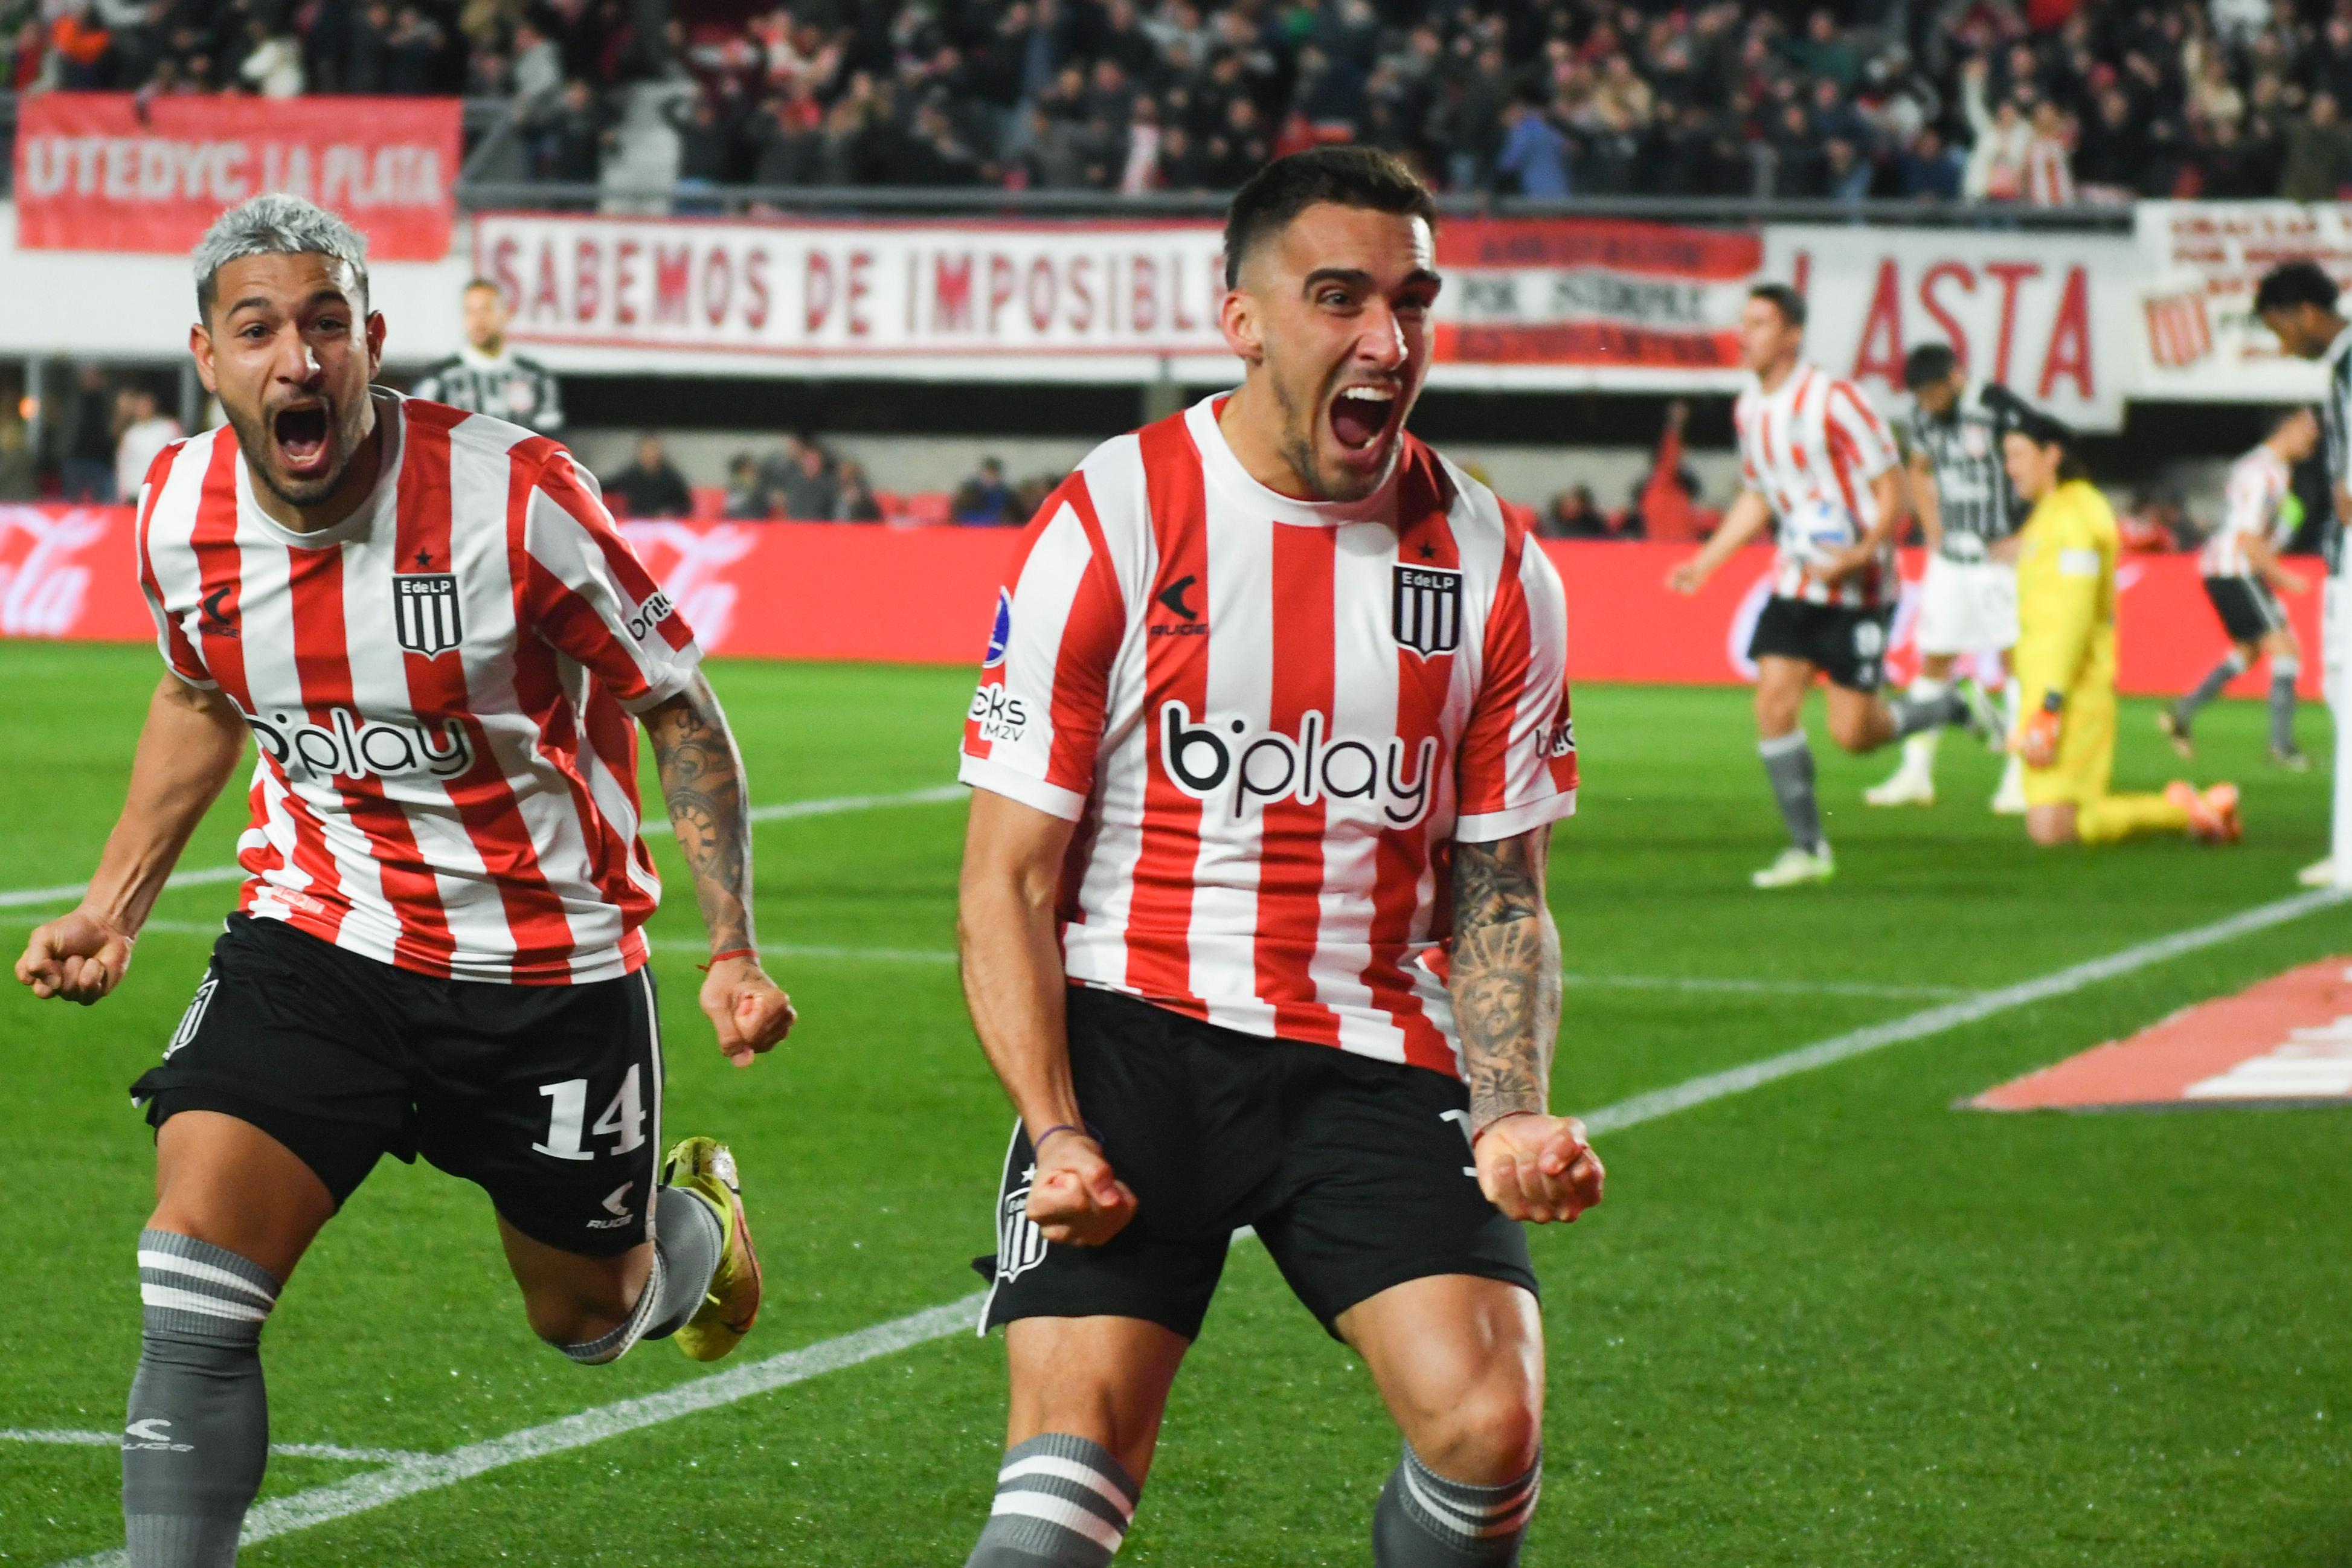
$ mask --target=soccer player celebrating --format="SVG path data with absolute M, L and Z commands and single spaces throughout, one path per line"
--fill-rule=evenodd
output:
M 2116 566 L 2120 543 L 2113 510 L 2084 474 L 2067 426 L 2039 410 L 2021 406 L 2003 439 L 2004 463 L 2015 489 L 2032 508 L 2021 536 L 2018 567 L 2021 634 L 2015 658 L 2023 717 L 2012 744 L 2025 763 L 2026 828 L 2035 845 L 2102 844 L 2148 832 L 2175 831 L 2206 842 L 2232 842 L 2239 837 L 2238 790 L 2225 783 L 2203 791 L 2177 780 L 2161 794 L 2110 794 L 2116 718 Z
M 556 435 L 563 426 L 560 381 L 545 365 L 513 352 L 505 336 L 511 315 L 499 285 L 478 277 L 465 286 L 461 298 L 462 324 L 467 342 L 458 353 L 426 368 L 411 388 L 411 395 L 502 419 L 541 435 Z
M 1907 736 L 1958 722 L 1990 741 L 2000 722 L 1972 683 L 1963 681 L 1935 695 L 1885 700 L 1878 695 L 1889 624 L 1900 593 L 1892 537 L 1903 512 L 1895 442 L 1856 388 L 1801 360 L 1807 308 L 1802 297 L 1784 284 L 1762 284 L 1751 289 L 1738 328 L 1743 364 L 1757 379 L 1734 405 L 1745 486 L 1708 543 L 1668 576 L 1674 591 L 1694 594 L 1731 555 L 1778 519 L 1778 558 L 1770 595 L 1758 618 L 1749 650 L 1758 666 L 1756 705 L 1759 752 L 1792 843 L 1770 866 L 1753 874 L 1754 887 L 1774 889 L 1829 880 L 1835 869 L 1831 848 L 1821 828 L 1812 754 L 1801 722 L 1805 695 L 1819 676 L 1829 679 L 1828 722 L 1832 740 L 1848 752 L 1865 752 Z
M 1558 937 L 1545 899 L 1549 828 L 1572 811 L 1578 768 L 1565 680 L 1565 595 L 1551 563 L 1487 489 L 1402 430 L 1427 369 L 1435 274 L 1430 193 L 1390 153 L 1332 147 L 1273 162 L 1235 195 L 1227 218 L 1222 329 L 1246 370 L 1241 389 L 1097 447 L 1047 500 L 1027 533 L 970 713 L 960 775 L 975 788 L 961 888 L 964 983 L 977 1033 L 1018 1114 L 998 1204 L 999 1245 L 983 1328 L 1004 1324 L 1012 1387 L 1007 1455 L 971 1568 L 1102 1568 L 1119 1547 L 1148 1473 L 1171 1381 L 1202 1325 L 1235 1227 L 1252 1225 L 1305 1306 L 1361 1356 L 1406 1442 L 1373 1516 L 1374 1563 L 1391 1568 L 1513 1563 L 1538 1498 L 1544 1387 L 1542 1331 L 1522 1222 L 1568 1221 L 1601 1200 L 1603 1173 L 1578 1122 L 1546 1109 L 1561 993 Z
M 1923 344 L 1906 356 L 1904 379 L 1916 402 L 1907 467 L 1912 501 L 1929 552 L 1915 633 L 1922 667 L 1906 692 L 1915 700 L 1931 700 L 1949 689 L 1958 655 L 1983 651 L 1997 653 L 2006 669 L 2019 633 L 2012 538 L 2023 514 L 2005 475 L 2000 447 L 2002 417 L 1984 389 L 1972 383 L 1950 346 Z M 1865 803 L 1876 806 L 1934 804 L 1933 763 L 1941 731 L 1928 728 L 1906 737 L 1896 773 L 1864 794 Z M 2021 763 L 2011 754 L 1990 806 L 2000 815 L 2022 815 Z M 2007 727 L 2014 727 L 2014 681 L 2006 687 L 2012 709 Z
M 2255 314 L 2276 337 L 2285 353 L 2325 363 L 2327 385 L 2320 406 L 2332 508 L 2325 528 L 2322 629 L 2327 700 L 2336 707 L 2338 727 L 2352 721 L 2341 686 L 2347 652 L 2346 607 L 2341 602 L 2343 531 L 2352 513 L 2352 325 L 2339 310 L 2337 286 L 2317 262 L 2302 260 L 2280 264 L 2259 280 L 2253 305 Z M 2339 881 L 2332 856 L 2303 869 L 2298 879 L 2307 886 L 2326 886 Z M 2339 822 L 2347 782 L 2339 776 L 2336 783 Z
M 166 447 L 150 468 L 138 511 L 139 569 L 166 665 L 140 739 L 127 802 L 79 909 L 35 931 L 14 973 L 38 995 L 95 1004 L 122 981 L 140 930 L 185 842 L 253 741 L 258 752 L 240 859 L 250 879 L 161 1063 L 132 1088 L 156 1131 L 158 1199 L 137 1246 L 145 1327 L 122 1448 L 127 1535 L 133 1568 L 225 1568 L 268 1451 L 259 1334 L 298 1259 L 383 1153 L 427 1160 L 486 1190 L 533 1330 L 577 1362 L 609 1363 L 642 1338 L 676 1334 L 689 1356 L 717 1359 L 750 1328 L 761 1286 L 730 1154 L 705 1137 L 680 1142 L 656 1185 L 664 1068 L 643 924 L 660 890 L 637 830 L 635 716 L 645 723 L 715 952 L 699 1001 L 739 1066 L 782 1037 L 794 1015 L 754 953 L 748 820 L 740 761 L 687 626 L 636 559 L 565 450 L 511 424 L 371 389 L 386 325 L 369 307 L 363 240 L 338 217 L 296 197 L 267 195 L 224 214 L 197 247 L 194 360 L 229 426 Z
M 2205 542 L 2200 561 L 2205 591 L 2231 644 L 2231 650 L 2194 689 L 2159 714 L 2159 726 L 2183 758 L 2193 755 L 2192 727 L 2197 711 L 2263 656 L 2271 659 L 2269 706 L 2271 755 L 2275 763 L 2299 772 L 2310 764 L 2294 742 L 2294 726 L 2301 667 L 2297 639 L 2275 591 L 2302 594 L 2306 584 L 2279 559 L 2281 551 L 2302 523 L 2303 509 L 2292 489 L 2292 469 L 2317 448 L 2320 424 L 2308 408 L 2297 407 L 2282 415 L 2267 438 L 2235 462 L 2228 477 L 2224 518 Z

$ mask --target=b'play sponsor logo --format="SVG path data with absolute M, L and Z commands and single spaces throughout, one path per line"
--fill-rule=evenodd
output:
M 656 591 L 625 621 L 626 630 L 633 638 L 643 642 L 652 631 L 673 614 L 675 606 L 667 593 Z
M 455 719 L 442 721 L 438 738 L 421 725 L 361 720 L 342 707 L 329 709 L 326 724 L 295 721 L 287 712 L 273 713 L 268 721 L 248 713 L 245 719 L 262 750 L 291 773 L 316 778 L 378 776 L 391 778 L 425 774 L 437 779 L 456 778 L 468 771 L 474 759 L 463 725 Z
M 1374 803 L 1387 826 L 1402 829 L 1422 822 L 1429 811 L 1438 741 L 1425 736 L 1410 753 L 1402 738 L 1391 736 L 1376 741 L 1331 732 L 1328 717 L 1316 710 L 1303 713 L 1296 737 L 1270 731 L 1253 733 L 1244 720 L 1214 718 L 1197 725 L 1184 702 L 1171 700 L 1160 709 L 1160 763 L 1171 780 L 1187 795 L 1205 801 L 1227 796 L 1233 816 L 1276 799 Z

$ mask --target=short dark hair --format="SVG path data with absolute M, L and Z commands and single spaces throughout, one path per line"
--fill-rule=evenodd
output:
M 2069 425 L 2050 413 L 2017 399 L 2013 401 L 2005 433 L 2022 436 L 2038 446 L 2060 447 L 2063 456 L 2055 475 L 2061 482 L 2088 479 L 2088 470 L 2080 455 L 2077 434 Z
M 2252 307 L 2257 315 L 2309 304 L 2325 310 L 2334 310 L 2338 300 L 2338 289 L 2327 273 L 2315 260 L 2302 259 L 2279 264 L 2260 279 Z
M 1239 189 L 1228 208 L 1223 240 L 1226 287 L 1236 288 L 1244 261 L 1261 242 L 1283 231 L 1307 208 L 1322 203 L 1421 218 L 1435 226 L 1436 205 L 1427 186 L 1400 157 L 1387 152 L 1365 146 L 1347 145 L 1309 149 L 1270 162 Z
M 1946 381 L 1958 366 L 1957 353 L 1948 343 L 1927 343 L 1912 350 L 1906 357 L 1904 367 L 1904 383 L 1906 390 L 1916 392 L 1925 386 Z
M 1800 329 L 1804 328 L 1807 322 L 1807 308 L 1804 297 L 1792 287 L 1785 283 L 1769 282 L 1753 286 L 1748 291 L 1748 298 L 1765 300 L 1772 304 L 1787 325 Z

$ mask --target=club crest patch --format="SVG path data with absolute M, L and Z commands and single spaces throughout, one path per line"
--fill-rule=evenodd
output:
M 449 574 L 396 574 L 393 575 L 396 642 L 402 649 L 431 658 L 458 647 L 463 634 L 456 577 Z
M 1463 574 L 1455 569 L 1397 564 L 1393 567 L 1392 637 L 1396 643 L 1425 657 L 1455 651 L 1460 647 Z

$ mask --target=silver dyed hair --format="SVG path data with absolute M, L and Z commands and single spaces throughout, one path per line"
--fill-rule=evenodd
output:
M 281 193 L 257 195 L 220 215 L 192 254 L 200 320 L 207 321 L 215 298 L 215 281 L 219 268 L 234 260 L 253 256 L 318 254 L 348 265 L 360 290 L 359 309 L 366 310 L 369 289 L 365 238 L 337 215 L 304 198 Z

